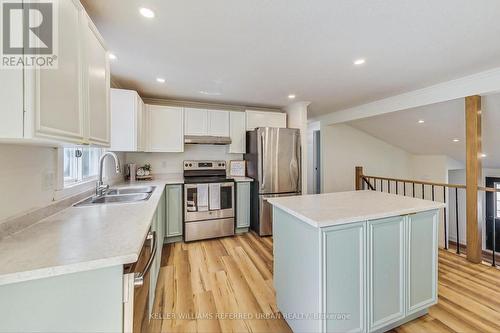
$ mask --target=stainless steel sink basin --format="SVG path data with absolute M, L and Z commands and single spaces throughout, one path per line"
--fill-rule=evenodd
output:
M 88 198 L 74 205 L 75 207 L 81 206 L 96 205 L 100 204 L 121 203 L 130 203 L 134 202 L 145 201 L 149 199 L 152 194 L 152 192 L 148 193 L 137 193 L 131 194 L 109 195 L 107 194 L 103 196 L 98 197 L 94 196 Z
M 142 187 L 137 187 L 117 188 L 111 189 L 106 192 L 106 195 L 120 195 L 125 194 L 146 193 L 151 193 L 155 190 L 156 186 L 146 186 Z

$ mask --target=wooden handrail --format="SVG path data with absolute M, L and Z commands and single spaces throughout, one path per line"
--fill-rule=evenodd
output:
M 466 189 L 466 185 L 458 184 L 443 183 L 423 181 L 407 179 L 399 178 L 393 178 L 377 176 L 365 175 L 363 173 L 363 167 L 356 167 L 356 180 L 360 180 L 365 179 L 368 183 L 370 179 L 379 180 L 390 181 L 404 183 L 410 183 L 440 187 L 445 187 L 462 189 Z M 488 187 L 478 186 L 478 191 L 491 192 L 500 192 L 500 188 L 494 188 Z M 355 184 L 358 186 L 362 186 L 360 181 Z
M 374 176 L 366 175 L 362 175 L 363 178 L 370 179 L 376 179 L 381 180 L 398 182 L 405 183 L 411 183 L 427 185 L 432 185 L 440 187 L 445 187 L 456 188 L 465 189 L 466 187 L 465 185 L 457 184 L 440 183 L 423 181 L 405 179 L 393 178 Z
M 500 189 L 487 187 L 483 187 L 479 186 L 478 189 L 479 191 L 492 192 L 500 192 Z

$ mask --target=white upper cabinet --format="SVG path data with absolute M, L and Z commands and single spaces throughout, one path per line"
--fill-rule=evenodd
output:
M 185 122 L 184 126 L 185 130 L 185 135 L 194 136 L 223 136 L 227 137 L 230 135 L 229 116 L 229 111 L 217 110 L 210 110 L 194 108 L 185 108 Z
M 144 104 L 142 100 L 139 96 L 136 91 L 120 89 L 111 89 L 111 150 L 116 151 L 145 151 L 145 132 L 143 114 Z
M 85 14 L 84 39 L 84 81 L 86 84 L 84 98 L 87 111 L 88 136 L 90 143 L 109 146 L 110 142 L 110 118 L 109 95 L 110 80 L 109 61 L 104 43 L 96 28 L 90 19 Z
M 185 108 L 185 124 L 184 122 L 185 130 L 185 135 L 189 135 L 200 136 L 208 135 L 208 114 L 207 110 L 203 109 L 191 108 Z
M 11 69 L 9 70 L 0 70 L 0 98 L 1 104 L 0 138 L 16 138 L 18 135 L 23 133 L 23 69 Z
M 80 52 L 84 33 L 82 9 L 78 1 L 60 1 L 58 6 L 59 34 L 58 69 L 27 69 L 26 74 L 26 81 L 25 94 L 27 102 L 25 106 L 28 116 L 34 116 L 34 131 L 27 131 L 34 136 L 57 139 L 78 143 L 83 143 L 84 135 L 84 114 L 82 94 L 82 63 L 83 57 Z
M 229 146 L 229 153 L 246 153 L 246 116 L 244 112 L 230 112 L 230 133 L 231 143 Z
M 58 19 L 58 67 L 53 69 L 37 69 L 30 68 L 6 70 L 1 72 L 2 106 L 9 107 L 4 114 L 0 128 L 0 139 L 32 139 L 36 141 L 47 141 L 50 145 L 59 143 L 92 144 L 108 147 L 110 139 L 109 95 L 109 68 L 106 50 L 101 37 L 86 14 L 84 9 L 78 0 L 58 1 L 57 11 Z
M 268 127 L 287 128 L 287 117 L 286 113 L 274 112 L 262 111 L 246 110 L 246 126 L 247 132 L 259 127 Z
M 208 135 L 213 136 L 218 136 L 229 137 L 230 133 L 230 115 L 229 111 L 208 110 Z
M 149 151 L 154 152 L 184 152 L 184 110 L 180 107 L 161 106 L 153 105 L 147 105 L 146 110 L 149 120 Z

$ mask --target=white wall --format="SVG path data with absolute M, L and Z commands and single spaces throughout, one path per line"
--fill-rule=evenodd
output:
M 307 135 L 307 194 L 313 194 L 315 189 L 314 171 L 314 132 L 320 130 L 320 122 L 312 122 L 308 124 Z
M 344 124 L 338 124 L 324 127 L 322 122 L 321 129 L 321 166 L 322 192 L 334 192 L 355 190 L 354 178 L 355 174 L 355 166 L 363 166 L 365 175 L 384 176 L 396 178 L 408 178 L 410 175 L 410 154 L 401 149 L 376 138 L 366 133 Z
M 135 163 L 139 166 L 149 163 L 151 164 L 153 173 L 161 174 L 168 173 L 183 173 L 183 160 L 223 160 L 227 161 L 232 160 L 243 160 L 243 154 L 228 154 L 227 151 L 228 147 L 223 145 L 219 146 L 215 145 L 185 145 L 185 151 L 182 153 L 126 153 L 125 160 L 126 163 Z
M 414 155 L 374 137 L 364 132 L 344 124 L 321 126 L 322 174 L 322 183 L 324 192 L 346 191 L 355 189 L 354 171 L 356 166 L 363 166 L 365 174 L 375 176 L 409 179 L 440 183 L 449 183 L 448 172 L 453 169 L 464 168 L 462 164 L 444 155 Z M 434 198 L 431 186 L 424 186 L 424 195 L 422 195 L 422 185 L 415 185 L 415 197 L 422 198 L 444 202 L 444 189 L 438 186 L 434 186 Z M 440 246 L 444 246 L 445 239 L 444 230 L 445 219 L 443 210 L 440 216 L 439 239 Z M 406 183 L 406 192 L 408 196 L 413 196 L 413 187 L 411 183 Z M 391 192 L 396 193 L 396 183 L 391 182 Z M 404 193 L 403 184 L 399 182 L 398 189 L 399 193 Z M 447 228 L 450 228 L 450 216 L 447 220 Z M 383 182 L 384 190 L 386 190 L 387 183 Z M 375 185 L 379 188 L 380 182 Z
M 287 114 L 287 127 L 291 128 L 295 128 L 300 130 L 301 138 L 301 161 L 302 193 L 307 193 L 308 189 L 308 165 L 307 161 L 308 157 L 307 130 L 307 114 L 309 102 L 296 102 L 284 108 Z
M 52 202 L 56 183 L 56 173 L 57 157 L 55 148 L 15 145 L 0 144 L 0 163 L 2 172 L 0 174 L 0 217 L 0 222 L 11 216 L 15 216 L 28 211 L 45 206 Z
M 0 174 L 0 216 L 0 224 L 10 218 L 22 215 L 36 209 L 44 207 L 54 202 L 54 198 L 61 199 L 68 196 L 77 194 L 93 187 L 95 184 L 90 184 L 86 187 L 77 189 L 79 191 L 59 191 L 57 187 L 58 167 L 57 148 L 44 147 L 38 146 L 28 146 L 17 144 L 0 144 L 0 163 L 2 172 Z M 109 182 L 114 182 L 121 179 L 121 175 L 116 176 L 112 165 L 107 162 L 105 170 L 105 175 L 111 175 Z M 119 158 L 123 161 L 123 155 L 119 154 Z

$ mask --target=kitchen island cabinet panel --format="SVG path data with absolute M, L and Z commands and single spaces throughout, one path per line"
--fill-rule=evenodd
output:
M 407 279 L 408 288 L 407 303 L 407 313 L 411 314 L 419 311 L 437 303 L 437 275 L 438 237 L 437 226 L 438 216 L 435 211 L 408 216 L 408 256 Z
M 320 331 L 321 321 L 311 317 L 303 319 L 302 314 L 311 313 L 319 313 L 321 307 L 318 296 L 321 289 L 321 282 L 319 254 L 320 239 L 316 229 L 304 224 L 295 223 L 293 217 L 279 209 L 274 209 L 273 214 L 274 274 L 273 279 L 276 292 L 276 302 L 282 314 L 291 316 L 286 320 L 294 332 Z
M 369 246 L 368 269 L 369 274 L 368 279 L 369 300 L 368 305 L 369 322 L 370 330 L 374 330 L 385 326 L 401 319 L 405 316 L 404 288 L 405 266 L 405 222 L 406 218 L 402 216 L 378 220 L 368 221 L 368 242 Z
M 326 332 L 365 332 L 364 318 L 365 314 L 366 278 L 366 250 L 365 246 L 366 230 L 366 224 L 362 222 L 329 228 L 323 232 L 323 264 L 326 268 L 324 278 L 325 300 L 325 313 L 331 315 L 331 319 L 326 321 Z

